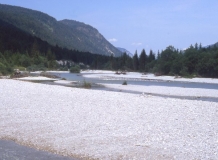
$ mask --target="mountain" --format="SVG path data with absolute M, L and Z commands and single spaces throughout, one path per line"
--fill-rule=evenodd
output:
M 121 51 L 123 53 L 125 53 L 131 57 L 133 57 L 133 54 L 127 50 L 123 48 L 117 47 L 117 49 Z
M 84 52 L 88 52 L 105 55 L 109 55 L 120 56 L 122 53 L 104 38 L 98 31 L 98 30 L 89 25 L 79 22 L 72 20 L 64 20 L 58 21 L 54 18 L 44 13 L 37 11 L 20 7 L 0 4 L 0 20 L 4 21 L 30 34 L 40 38 L 45 41 L 53 45 L 57 45 L 65 48 L 82 51 Z
M 209 47 L 213 48 L 214 47 L 218 47 L 218 41 L 217 43 L 205 46 L 204 48 L 209 48 Z
M 111 58 L 108 56 L 96 54 L 92 54 L 88 52 L 83 52 L 75 50 L 71 50 L 49 44 L 47 41 L 44 41 L 39 38 L 28 33 L 4 21 L 0 20 L 0 75 L 1 73 L 5 74 L 10 72 L 11 74 L 13 68 L 18 66 L 28 68 L 32 70 L 43 70 L 49 67 L 50 68 L 57 69 L 57 68 L 61 69 L 61 66 L 58 66 L 53 60 L 63 61 L 62 60 L 68 61 L 72 61 L 77 64 L 82 63 L 89 66 L 93 69 L 97 69 L 104 68 L 109 63 Z M 65 63 L 66 67 L 70 67 L 68 63 Z M 119 59 L 119 57 L 116 58 Z

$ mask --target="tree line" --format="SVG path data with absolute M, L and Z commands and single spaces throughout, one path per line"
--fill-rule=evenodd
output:
M 211 46 L 213 47 L 202 48 L 201 44 L 199 45 L 196 43 L 194 46 L 192 45 L 187 49 L 183 51 L 180 51 L 171 46 L 167 47 L 164 51 L 157 55 L 156 63 L 152 71 L 160 74 L 169 75 L 179 75 L 185 77 L 194 77 L 196 76 L 217 78 L 218 76 L 218 47 L 215 45 Z

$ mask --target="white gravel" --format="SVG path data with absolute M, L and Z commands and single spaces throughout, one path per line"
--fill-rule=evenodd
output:
M 76 83 L 76 81 L 72 81 L 64 80 L 57 80 L 53 82 L 59 84 L 71 85 L 72 83 Z
M 218 104 L 214 102 L 208 102 L 189 100 L 183 100 L 168 98 L 163 98 L 123 93 L 89 90 L 56 86 L 11 80 L 1 79 L 0 84 L 0 139 L 11 139 L 23 144 L 44 150 L 50 151 L 64 155 L 70 155 L 76 157 L 88 158 L 111 159 L 176 159 L 180 160 L 189 159 L 205 159 L 216 160 L 218 156 Z
M 58 79 L 49 78 L 41 76 L 34 76 L 36 77 L 28 76 L 30 77 L 15 78 L 19 80 L 33 81 L 35 80 L 36 81 L 55 81 Z

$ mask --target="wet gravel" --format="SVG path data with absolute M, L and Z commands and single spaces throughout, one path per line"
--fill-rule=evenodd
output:
M 33 148 L 31 148 L 24 146 L 18 144 L 12 141 L 8 140 L 0 140 L 0 160 L 75 160 L 77 159 L 62 156 L 58 155 L 48 152 L 37 150 Z

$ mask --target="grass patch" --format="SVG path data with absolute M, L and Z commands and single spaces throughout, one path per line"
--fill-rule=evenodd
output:
M 40 75 L 41 76 L 49 78 L 61 78 L 59 76 L 53 75 L 49 73 L 45 72 L 41 72 Z
M 91 83 L 84 81 L 81 87 L 83 88 L 90 89 L 91 87 Z

